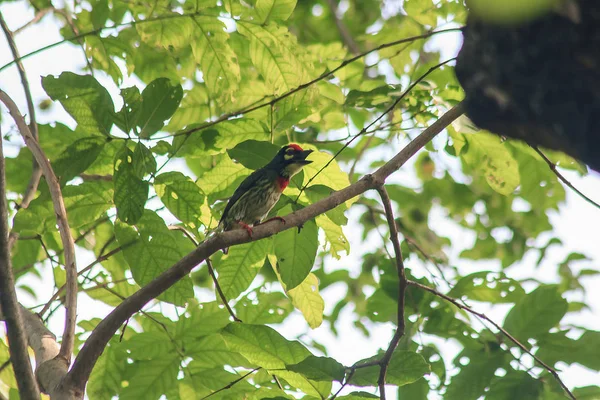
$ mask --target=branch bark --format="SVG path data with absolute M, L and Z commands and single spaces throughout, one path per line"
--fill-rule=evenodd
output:
M 74 241 L 70 231 L 60 185 L 53 171 L 50 163 L 24 120 L 15 103 L 4 91 L 0 90 L 0 99 L 7 107 L 27 145 L 42 170 L 50 191 L 62 243 L 64 250 L 67 280 L 65 328 L 64 328 L 59 356 L 64 358 L 69 365 L 74 346 L 74 336 L 76 324 L 77 286 L 77 274 Z
M 0 142 L 0 308 L 3 312 L 6 323 L 9 346 L 9 351 L 21 399 L 34 400 L 40 399 L 40 395 L 29 358 L 27 342 L 24 330 L 24 324 L 19 310 L 20 306 L 17 299 L 8 243 L 8 220 L 5 181 L 5 166 L 1 139 Z
M 398 228 L 394 216 L 390 198 L 387 191 L 383 185 L 376 188 L 381 198 L 384 207 L 386 218 L 390 231 L 390 239 L 392 242 L 395 254 L 396 267 L 398 278 L 398 297 L 397 320 L 397 329 L 383 357 L 380 361 L 380 373 L 378 382 L 380 393 L 380 399 L 386 400 L 385 387 L 385 380 L 388 367 L 393 354 L 405 332 L 404 310 L 407 282 L 401 249 L 398 237 Z
M 292 229 L 356 196 L 382 185 L 387 177 L 397 170 L 421 148 L 464 112 L 462 102 L 447 112 L 404 148 L 399 153 L 373 174 L 367 175 L 355 183 L 307 207 L 285 216 L 285 222 L 267 224 L 256 226 L 251 239 L 244 230 L 236 230 L 217 234 L 208 239 L 166 271 L 117 306 L 93 331 L 79 353 L 64 382 L 65 387 L 71 387 L 83 390 L 93 368 L 108 342 L 121 325 L 151 300 L 159 295 L 188 274 L 193 268 L 220 249 L 269 237 L 287 229 Z

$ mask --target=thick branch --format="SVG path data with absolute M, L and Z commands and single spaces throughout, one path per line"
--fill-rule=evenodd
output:
M 3 311 L 6 324 L 9 343 L 9 351 L 21 398 L 29 400 L 39 399 L 40 395 L 29 358 L 23 322 L 19 309 L 20 306 L 17 299 L 8 243 L 8 220 L 5 184 L 5 166 L 1 138 L 0 140 L 0 307 Z
M 531 356 L 531 357 L 545 369 L 554 376 L 557 381 L 571 399 L 576 400 L 576 398 L 560 378 L 556 370 L 544 362 L 530 351 L 526 346 L 521 343 L 513 336 L 498 324 L 484 314 L 474 310 L 468 306 L 461 303 L 458 300 L 444 294 L 430 287 L 414 281 L 408 280 L 408 284 L 419 288 L 429 292 L 436 296 L 441 298 L 451 303 L 457 307 L 477 317 L 487 321 L 490 323 L 500 332 L 524 352 Z
M 385 381 L 387 369 L 393 354 L 400 340 L 404 334 L 405 328 L 404 313 L 405 295 L 407 284 L 402 254 L 398 236 L 398 228 L 394 216 L 390 198 L 387 191 L 383 185 L 376 188 L 381 198 L 384 208 L 386 217 L 390 231 L 390 238 L 392 242 L 395 254 L 395 258 L 398 280 L 397 329 L 383 357 L 380 362 L 380 373 L 378 381 L 381 399 L 385 400 L 386 396 L 385 391 Z
M 74 336 L 76 324 L 77 282 L 77 275 L 74 242 L 69 228 L 66 211 L 59 183 L 52 169 L 50 162 L 43 152 L 37 141 L 33 136 L 29 128 L 26 124 L 16 105 L 13 101 L 4 91 L 0 90 L 0 99 L 7 107 L 27 145 L 40 166 L 42 170 L 50 191 L 59 230 L 64 250 L 67 285 L 65 326 L 62 339 L 61 348 L 59 355 L 64 358 L 70 363 L 74 345 Z
M 79 353 L 66 379 L 65 386 L 83 389 L 94 366 L 109 340 L 123 323 L 151 300 L 159 295 L 185 276 L 196 266 L 216 251 L 231 246 L 269 237 L 284 230 L 295 228 L 352 198 L 381 185 L 387 177 L 398 169 L 421 148 L 464 112 L 462 102 L 445 114 L 405 147 L 392 159 L 372 175 L 367 175 L 355 183 L 311 205 L 285 216 L 285 222 L 265 224 L 254 227 L 252 239 L 241 229 L 218 234 L 208 239 L 166 271 L 117 306 L 94 330 Z

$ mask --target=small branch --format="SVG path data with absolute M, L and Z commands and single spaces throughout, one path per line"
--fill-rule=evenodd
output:
M 222 302 L 228 311 L 233 320 L 237 322 L 244 322 L 236 316 L 233 310 L 230 306 L 227 299 L 222 290 L 218 282 L 218 280 L 211 262 L 210 258 L 206 258 L 206 261 L 209 273 L 215 285 L 215 288 Z
M 42 9 L 36 13 L 33 19 L 26 23 L 22 26 L 16 29 L 13 33 L 16 35 L 24 30 L 30 26 L 39 22 L 44 16 L 53 11 L 54 11 L 54 7 L 50 7 Z
M 65 327 L 63 333 L 60 354 L 69 364 L 74 346 L 74 336 L 76 324 L 77 286 L 77 274 L 74 243 L 67 220 L 66 211 L 59 183 L 52 169 L 51 164 L 26 124 L 15 103 L 4 91 L 0 90 L 0 99 L 7 107 L 27 145 L 40 166 L 42 170 L 50 191 L 65 256 L 67 282 Z
M 398 327 L 383 357 L 380 361 L 380 373 L 378 381 L 381 399 L 385 400 L 385 381 L 387 369 L 393 354 L 400 340 L 404 334 L 405 328 L 404 314 L 405 296 L 407 282 L 400 244 L 398 237 L 398 228 L 394 216 L 390 198 L 384 184 L 376 188 L 381 198 L 384 208 L 386 217 L 390 231 L 390 238 L 392 242 L 395 254 L 396 267 L 398 278 L 398 297 L 397 320 Z
M 56 9 L 55 7 L 54 12 L 56 14 L 58 14 L 64 17 L 67 24 L 71 29 L 73 33 L 77 39 L 76 39 L 80 47 L 83 52 L 84 58 L 92 76 L 94 75 L 92 65 L 90 60 L 88 59 L 83 40 L 77 27 L 74 23 L 72 17 L 65 11 L 61 9 Z
M 458 300 L 444 294 L 430 287 L 415 281 L 408 280 L 408 285 L 417 287 L 426 291 L 451 303 L 457 307 L 483 320 L 487 321 L 524 352 L 531 356 L 534 360 L 551 374 L 552 374 L 557 381 L 571 399 L 576 400 L 576 398 L 560 378 L 556 370 L 544 362 L 530 351 L 528 348 L 521 343 L 507 331 L 494 321 L 482 313 L 476 311 L 466 305 L 459 302 Z
M 27 104 L 30 122 L 29 128 L 34 138 L 38 139 L 38 130 L 34 105 L 29 84 L 23 64 L 19 59 L 20 55 L 14 39 L 13 34 L 8 27 L 0 11 L 0 25 L 5 35 L 13 56 L 16 61 L 17 68 L 19 73 L 25 96 Z M 42 172 L 35 158 L 32 161 L 32 174 L 21 203 L 18 208 L 27 208 L 29 204 L 34 197 L 38 187 Z M 10 252 L 18 236 L 17 232 L 10 232 L 8 240 L 8 246 Z
M 547 163 L 549 167 L 552 171 L 564 184 L 570 188 L 581 197 L 589 203 L 596 207 L 600 209 L 600 204 L 599 204 L 588 197 L 579 190 L 559 172 L 556 165 L 536 146 L 532 146 L 533 150 Z
M 24 322 L 19 311 L 20 306 L 17 300 L 15 285 L 11 262 L 10 251 L 8 247 L 8 220 L 6 196 L 5 163 L 2 147 L 2 140 L 0 140 L 0 307 L 3 312 L 6 325 L 9 344 L 9 351 L 20 395 L 23 399 L 40 399 L 40 394 L 29 358 L 27 341 L 25 333 Z
M 87 266 L 80 271 L 79 271 L 77 275 L 80 276 L 89 270 L 96 265 L 106 260 L 123 250 L 127 246 L 120 246 L 103 255 L 101 255 Z M 42 316 L 47 312 L 53 302 L 57 300 L 59 296 L 63 293 L 67 286 L 66 282 L 55 292 L 42 309 L 38 314 Z
M 234 230 L 216 234 L 200 244 L 191 252 L 120 304 L 97 325 L 79 352 L 75 361 L 64 382 L 65 387 L 83 390 L 93 368 L 109 340 L 124 322 L 151 300 L 155 298 L 184 277 L 199 264 L 217 251 L 226 247 L 263 239 L 288 229 L 293 229 L 353 198 L 382 184 L 386 178 L 398 169 L 447 126 L 464 113 L 464 105 L 461 103 L 448 111 L 391 159 L 374 173 L 365 176 L 357 182 L 310 205 L 285 216 L 286 223 L 274 223 L 260 225 L 254 228 L 251 239 L 244 230 Z
M 203 400 L 209 398 L 218 393 L 224 390 L 230 389 L 232 387 L 236 384 L 245 379 L 250 375 L 256 372 L 262 368 L 258 367 L 254 369 L 245 374 L 239 378 L 231 382 L 225 386 L 201 398 L 200 400 Z
M 360 50 L 346 26 L 338 15 L 338 5 L 336 4 L 336 0 L 327 0 L 328 5 L 330 9 L 334 22 L 343 42 L 348 48 L 352 54 L 359 54 Z
M 227 299 L 222 290 L 218 282 L 218 280 L 213 268 L 211 260 L 208 257 L 206 260 L 208 271 L 212 279 L 215 286 L 215 289 L 225 307 L 234 321 L 239 322 L 243 322 L 235 314 L 233 310 L 230 306 Z M 171 225 L 168 229 L 175 230 L 179 230 L 197 247 L 199 244 L 193 236 L 184 228 L 180 226 L 175 225 Z

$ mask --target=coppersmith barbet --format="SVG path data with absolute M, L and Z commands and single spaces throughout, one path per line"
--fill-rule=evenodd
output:
M 218 227 L 224 231 L 236 229 L 245 229 L 252 237 L 252 227 L 262 222 L 277 202 L 292 176 L 299 172 L 305 166 L 313 161 L 305 159 L 314 150 L 303 150 L 298 144 L 290 144 L 282 147 L 271 161 L 266 165 L 250 174 L 240 185 L 229 200 L 225 208 Z M 227 249 L 223 249 L 226 254 Z

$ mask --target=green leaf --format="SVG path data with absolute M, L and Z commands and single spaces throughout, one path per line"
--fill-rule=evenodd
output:
M 330 381 L 335 380 L 341 382 L 343 381 L 345 374 L 345 367 L 341 364 L 332 358 L 326 357 L 309 356 L 299 363 L 288 365 L 287 368 L 290 371 L 297 372 L 303 375 L 309 379 L 320 381 Z
M 87 394 L 90 399 L 109 399 L 119 394 L 122 389 L 122 381 L 125 379 L 124 374 L 126 363 L 126 354 L 120 345 L 112 343 L 105 348 L 98 360 L 90 376 L 86 389 Z
M 207 368 L 219 367 L 223 365 L 230 365 L 234 367 L 244 367 L 249 368 L 253 365 L 236 351 L 230 350 L 221 334 L 214 334 L 202 338 L 194 342 L 186 348 L 186 353 L 192 357 L 196 366 L 200 366 Z
M 181 102 L 183 95 L 183 90 L 180 84 L 172 84 L 168 78 L 158 78 L 149 84 L 144 90 L 141 95 L 141 108 L 136 123 L 141 129 L 140 138 L 148 138 L 163 128 L 164 122 L 172 116 Z
M 539 287 L 535 290 L 524 297 L 511 309 L 506 318 L 503 326 L 507 331 L 520 340 L 525 340 L 547 332 L 558 324 L 567 311 L 568 305 L 567 301 L 563 299 L 556 286 L 552 285 L 545 285 Z
M 115 114 L 115 123 L 123 132 L 128 133 L 136 126 L 136 122 L 140 111 L 141 103 L 141 96 L 138 88 L 134 86 L 135 87 L 126 88 L 121 90 L 121 96 L 123 101 L 123 105 L 120 111 Z
M 517 398 L 521 398 L 534 399 L 539 398 L 543 390 L 543 383 L 539 380 L 537 380 L 532 377 L 526 371 L 509 371 L 505 376 L 495 378 L 491 385 L 489 390 L 486 394 L 486 400 L 511 400 Z
M 495 371 L 499 368 L 504 366 L 505 354 L 500 351 L 489 354 L 482 351 L 463 351 L 456 359 L 466 357 L 469 359 L 467 366 L 462 366 L 459 374 L 452 378 L 445 395 L 448 400 L 475 400 L 484 394 L 484 390 L 490 383 L 494 376 Z
M 258 17 L 258 22 L 263 24 L 271 20 L 287 20 L 293 12 L 296 5 L 296 0 L 257 0 L 255 7 L 255 10 Z
M 476 133 L 463 135 L 468 145 L 467 151 L 461 152 L 461 157 L 474 169 L 480 171 L 492 189 L 501 194 L 505 195 L 509 195 L 516 189 L 520 182 L 520 178 L 518 166 L 515 160 L 512 156 L 507 145 L 496 135 L 481 131 Z
M 250 40 L 250 55 L 252 62 L 264 79 L 266 85 L 270 92 L 276 95 L 289 91 L 310 79 L 310 73 L 305 63 L 300 58 L 300 53 L 293 38 L 286 28 L 270 23 L 264 26 L 252 24 L 241 21 L 237 25 L 238 31 Z
M 251 172 L 242 165 L 234 162 L 228 157 L 225 157 L 212 169 L 203 174 L 196 183 L 204 193 L 208 194 L 210 203 L 216 199 L 221 199 L 230 197 L 241 182 Z
M 248 140 L 238 144 L 233 148 L 227 151 L 230 157 L 246 167 L 247 169 L 255 170 L 263 167 L 270 162 L 280 149 L 279 147 L 265 141 Z
M 157 399 L 163 394 L 175 387 L 181 361 L 177 352 L 171 352 L 159 358 L 144 361 L 142 366 L 137 366 L 134 371 L 133 376 L 128 380 L 129 385 L 123 389 L 119 397 L 121 400 L 153 399 Z
M 600 399 L 600 386 L 584 386 L 586 387 L 581 387 L 573 389 L 573 394 L 577 399 L 582 400 L 596 400 Z
M 272 150 L 266 144 L 275 147 L 279 150 L 279 147 L 273 145 L 265 141 L 269 139 L 269 133 L 264 125 L 258 121 L 250 119 L 240 119 L 221 123 L 216 127 L 220 135 L 216 138 L 215 147 L 222 149 L 231 149 L 235 146 L 238 151 L 246 146 L 250 146 L 250 148 L 242 151 L 251 152 L 257 150 L 256 143 L 263 143 L 263 150 Z M 243 163 L 246 167 L 251 168 L 245 163 L 239 160 L 237 160 Z M 264 159 L 264 154 L 261 154 L 261 159 Z M 255 165 L 260 160 L 256 160 Z M 261 140 L 264 142 L 256 142 Z M 250 169 L 258 169 L 256 167 Z
M 188 177 L 179 172 L 168 172 L 157 176 L 155 179 L 154 187 L 157 194 L 168 209 L 181 221 L 189 225 L 193 229 L 197 228 L 202 205 L 204 201 L 205 197 L 201 192 L 196 184 Z
M 138 142 L 134 150 L 132 163 L 133 165 L 133 171 L 136 176 L 141 179 L 143 179 L 145 175 L 152 174 L 156 173 L 157 164 L 154 156 L 147 147 L 140 142 Z
M 161 47 L 167 50 L 179 50 L 189 45 L 194 29 L 192 19 L 183 17 L 179 14 L 163 14 L 163 18 L 152 21 L 146 21 L 140 24 L 136 24 L 135 27 L 140 36 L 141 40 L 150 46 L 155 47 Z
M 400 386 L 411 383 L 421 378 L 426 374 L 430 372 L 429 364 L 425 361 L 421 355 L 410 351 L 397 351 L 394 352 L 389 364 L 386 377 L 386 382 L 392 384 Z M 362 386 L 377 386 L 378 382 L 380 368 L 377 364 L 373 366 L 357 369 L 350 381 L 351 385 Z M 374 361 L 370 359 L 362 361 Z
M 437 25 L 437 16 L 435 12 L 436 7 L 431 0 L 405 0 L 403 6 L 408 16 L 414 19 L 418 22 L 424 25 L 427 25 L 433 28 Z
M 144 286 L 170 267 L 194 248 L 190 241 L 177 232 L 169 230 L 162 219 L 154 212 L 145 209 L 143 217 L 136 224 L 137 230 L 118 221 L 115 226 L 115 234 L 120 246 L 125 246 L 123 253 L 132 273 L 134 279 L 140 286 Z M 192 283 L 190 278 L 186 276 L 161 295 L 159 299 L 181 306 L 185 305 L 189 298 L 194 296 Z
M 55 174 L 63 184 L 70 180 L 86 170 L 97 158 L 107 140 L 101 137 L 87 137 L 79 140 L 68 146 L 64 152 L 52 163 Z
M 204 121 L 210 118 L 211 112 L 209 98 L 206 87 L 199 84 L 197 84 L 190 90 L 184 92 L 184 96 L 182 101 L 169 122 L 166 129 L 170 131 L 176 131 L 181 129 L 186 126 Z
M 310 273 L 302 283 L 294 288 L 286 291 L 291 300 L 295 308 L 302 312 L 305 319 L 311 328 L 315 329 L 321 325 L 323 320 L 323 313 L 325 304 L 323 299 L 319 292 L 319 280 L 314 274 Z
M 78 124 L 78 128 L 83 130 L 91 134 L 102 134 L 108 136 L 114 120 L 114 104 L 107 90 L 97 82 L 95 78 L 90 75 L 77 75 L 71 72 L 63 72 L 58 78 L 53 76 L 47 76 L 42 78 L 42 84 L 47 94 L 54 100 L 60 101 L 64 108 L 75 120 Z
M 132 225 L 136 223 L 142 216 L 144 212 L 144 207 L 148 198 L 149 184 L 136 176 L 133 161 L 133 152 L 124 146 L 115 159 L 113 180 L 114 186 L 114 203 L 117 208 L 117 215 L 120 220 Z
M 236 304 L 235 308 L 237 315 L 244 323 L 255 324 L 269 324 L 282 323 L 294 308 L 291 302 L 283 293 L 277 292 L 269 293 L 255 292 L 251 292 L 250 295 L 256 294 L 256 300 L 252 301 L 247 296 L 240 299 Z
M 215 17 L 207 15 L 199 15 L 192 17 L 195 24 L 194 39 L 192 45 L 192 51 L 196 61 L 199 65 L 202 72 L 204 81 L 209 92 L 213 93 L 228 93 L 236 89 L 241 78 L 240 71 L 236 55 L 231 48 L 227 40 L 229 36 L 225 31 L 225 25 Z
M 404 385 L 398 388 L 398 400 L 427 400 L 430 389 L 428 381 L 424 378 L 420 379 L 407 385 Z
M 347 174 L 342 171 L 336 161 L 332 160 L 333 156 L 325 152 L 315 151 L 307 158 L 313 162 L 305 166 L 304 169 L 304 185 L 308 185 L 310 180 L 310 186 L 317 185 L 323 185 L 335 190 L 340 190 L 350 185 L 350 182 Z M 302 148 L 317 150 L 313 145 L 301 144 Z
M 514 303 L 521 299 L 525 294 L 525 292 L 517 281 L 509 278 L 504 275 L 489 271 L 481 271 L 466 276 L 460 279 L 454 286 L 448 294 L 451 297 L 460 298 L 464 295 L 473 300 L 495 303 Z
M 231 299 L 238 297 L 241 293 L 249 287 L 263 265 L 265 257 L 270 245 L 269 240 L 259 240 L 231 247 L 228 254 L 215 263 L 215 269 L 218 274 L 218 280 L 222 290 L 226 298 Z
M 343 232 L 342 227 L 336 224 L 325 215 L 321 215 L 316 218 L 316 222 L 319 228 L 324 230 L 326 240 L 330 243 L 329 253 L 335 258 L 339 260 L 341 257 L 340 253 L 345 251 L 345 254 L 349 254 L 350 248 L 349 242 Z
M 275 236 L 274 241 L 274 247 L 279 269 L 279 273 L 284 284 L 287 290 L 293 289 L 304 281 L 310 272 L 314 264 L 318 247 L 318 230 L 314 221 L 310 220 L 305 223 L 300 232 L 295 228 L 284 231 Z M 279 215 L 286 215 L 292 212 L 291 204 L 280 210 Z
M 286 364 L 293 364 L 298 363 L 312 354 L 301 344 L 297 341 L 289 341 L 282 336 L 276 331 L 270 327 L 259 325 L 232 323 L 227 326 L 223 331 L 223 337 L 229 348 L 233 351 L 239 352 L 243 356 L 249 361 L 264 368 L 271 369 L 282 369 L 286 367 Z
M 198 307 L 189 307 L 190 316 L 181 318 L 177 321 L 174 336 L 177 339 L 197 339 L 198 337 L 208 335 L 218 331 L 230 322 L 230 316 L 226 309 L 215 302 L 198 304 Z

